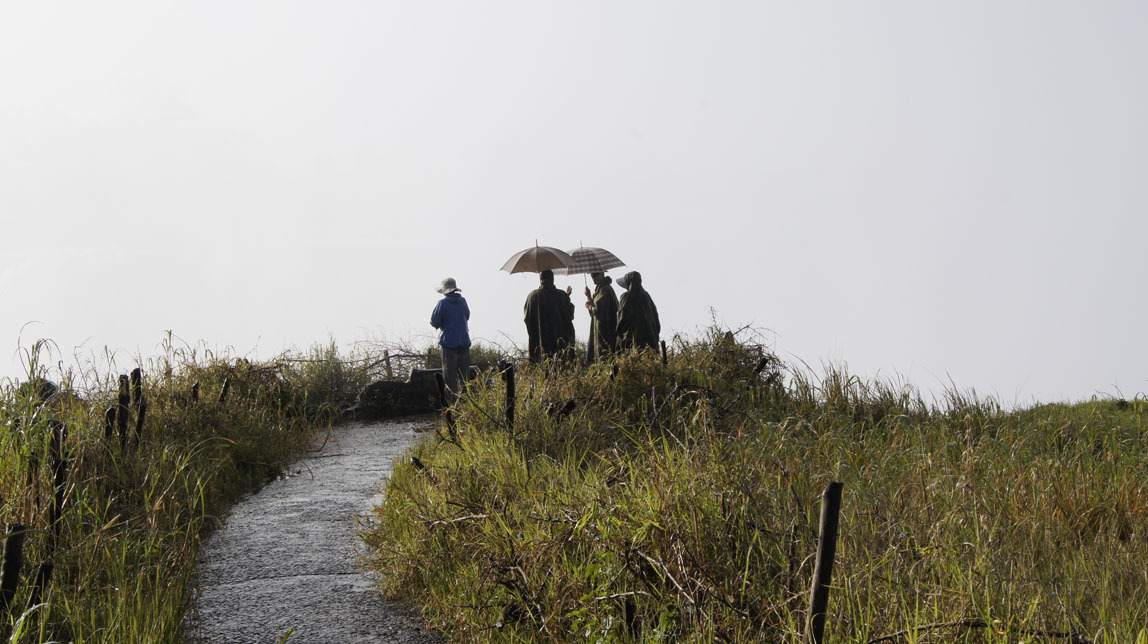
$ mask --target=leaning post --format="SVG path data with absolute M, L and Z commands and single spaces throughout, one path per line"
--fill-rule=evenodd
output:
M 660 340 L 660 348 L 663 366 L 666 366 L 668 363 L 668 358 L 666 342 L 664 340 Z
M 828 603 L 832 571 L 835 555 L 843 483 L 835 481 L 828 484 L 822 496 L 822 505 L 818 546 L 812 586 L 810 592 L 808 619 L 804 635 L 804 644 L 822 644 Z

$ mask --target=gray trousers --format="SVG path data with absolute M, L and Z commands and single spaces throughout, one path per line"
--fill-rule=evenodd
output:
M 443 375 L 449 403 L 453 403 L 458 397 L 461 392 L 461 384 L 467 380 L 470 366 L 470 348 L 455 349 L 441 347 L 442 353 Z

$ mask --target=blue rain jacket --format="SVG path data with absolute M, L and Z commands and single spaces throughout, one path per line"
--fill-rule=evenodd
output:
M 431 325 L 435 328 L 440 330 L 439 339 L 439 345 L 446 348 L 455 349 L 469 348 L 471 344 L 468 329 L 468 323 L 470 312 L 466 301 L 459 293 L 455 292 L 445 296 L 438 302 L 431 316 Z

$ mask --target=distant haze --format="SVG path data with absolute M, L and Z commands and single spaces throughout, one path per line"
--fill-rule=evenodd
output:
M 712 320 L 733 328 L 753 324 L 790 362 L 845 364 L 860 377 L 905 380 L 931 393 L 952 386 L 997 396 L 1007 404 L 1148 392 L 1148 254 L 1148 4 L 1133 1 L 899 2 L 299 2 L 239 2 L 7 3 L 0 18 L 0 377 L 21 378 L 18 344 L 51 337 L 65 365 L 113 354 L 121 369 L 158 352 L 166 329 L 183 339 L 257 358 L 319 342 L 433 337 L 428 322 L 441 278 L 455 276 L 473 311 L 472 336 L 505 345 L 525 342 L 521 304 L 537 278 L 497 271 L 509 255 L 532 244 L 606 247 L 640 272 L 661 313 L 664 335 L 695 334 Z M 561 278 L 581 304 L 583 278 Z M 580 305 L 576 325 L 583 340 L 589 323 Z

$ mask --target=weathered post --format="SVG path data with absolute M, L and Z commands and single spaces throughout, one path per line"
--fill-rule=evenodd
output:
M 135 430 L 135 438 L 138 446 L 142 438 L 142 431 L 147 413 L 148 409 L 148 404 L 145 398 L 141 396 L 137 408 L 137 412 Z
M 514 424 L 514 413 L 516 393 L 515 390 L 515 368 L 514 364 L 508 361 L 503 361 L 499 364 L 502 369 L 502 376 L 505 382 L 506 389 L 505 400 L 505 412 L 506 422 L 508 430 L 513 430 Z
M 137 367 L 131 371 L 130 377 L 131 389 L 131 401 L 133 405 L 138 407 L 142 398 L 142 370 Z
M 37 605 L 48 587 L 54 568 L 54 558 L 61 535 L 63 525 L 61 520 L 67 481 L 66 482 L 67 460 L 65 454 L 67 432 L 65 424 L 55 418 L 49 421 L 51 429 L 51 439 L 49 449 L 53 478 L 53 494 L 49 511 L 49 529 L 46 534 L 46 559 L 38 566 L 31 588 L 30 605 Z
M 43 592 L 48 586 L 54 567 L 53 560 L 49 559 L 44 561 L 38 566 L 31 590 L 30 605 L 34 606 L 40 603 Z
M 66 488 L 66 476 L 67 460 L 63 454 L 67 435 L 65 425 L 57 420 L 51 420 L 52 436 L 50 447 L 50 457 L 53 475 L 53 494 L 49 512 L 49 529 L 46 534 L 46 559 L 38 566 L 32 583 L 30 605 L 37 605 L 48 586 L 54 569 L 54 557 L 62 532 L 62 513 Z
M 192 386 L 191 395 L 191 399 L 193 403 L 197 403 L 199 399 L 200 384 L 199 381 L 195 381 Z
M 828 484 L 822 496 L 822 505 L 818 546 L 813 579 L 810 592 L 809 611 L 804 637 L 805 644 L 822 644 L 828 603 L 832 571 L 835 555 L 843 483 L 834 481 Z
M 384 360 L 385 372 L 387 380 L 394 380 L 393 374 L 392 365 L 389 353 L 389 349 L 384 349 Z
M 435 371 L 434 376 L 439 396 L 440 407 L 446 408 L 448 404 L 444 377 L 441 371 Z
M 117 409 L 115 405 L 111 405 L 105 411 L 105 439 L 110 441 L 113 435 L 117 414 Z
M 230 376 L 224 377 L 224 379 L 218 401 L 221 405 L 225 402 L 228 396 L 231 384 Z
M 25 534 L 23 524 L 9 524 L 4 544 L 2 563 L 0 563 L 0 611 L 7 612 L 18 588 L 20 570 L 23 563 L 23 543 Z
M 61 518 L 63 513 L 67 483 L 67 475 L 68 459 L 66 455 L 67 430 L 65 424 L 59 421 L 54 421 L 51 448 L 51 456 L 54 490 L 53 501 L 50 512 L 51 533 L 51 540 L 49 544 L 49 557 L 53 554 L 62 530 Z
M 668 357 L 666 343 L 664 340 L 660 340 L 660 347 L 663 366 L 666 366 L 668 363 Z
M 126 446 L 127 436 L 127 426 L 130 400 L 129 381 L 128 375 L 121 374 L 119 377 L 119 389 L 117 413 L 117 424 L 122 446 Z
M 755 376 L 760 375 L 763 369 L 768 365 L 770 361 L 767 356 L 763 356 L 759 361 L 755 367 L 753 372 Z

